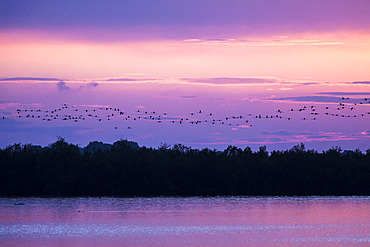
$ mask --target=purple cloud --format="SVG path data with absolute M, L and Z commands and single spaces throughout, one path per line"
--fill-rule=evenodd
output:
M 11 77 L 7 78 L 0 78 L 0 81 L 59 81 L 62 79 L 55 78 L 51 78 L 35 77 Z
M 330 95 L 346 96 L 351 95 L 370 95 L 370 92 L 319 92 L 321 93 L 317 93 L 315 94 Z
M 181 98 L 186 99 L 192 99 L 198 97 L 196 96 L 181 96 Z
M 66 84 L 65 82 L 61 81 L 58 83 L 57 84 L 58 90 L 64 91 L 65 90 L 69 90 L 69 88 Z
M 105 80 L 107 81 L 138 81 L 138 79 L 126 78 L 112 78 L 110 79 Z
M 315 94 L 333 95 L 337 95 L 341 96 L 346 95 L 370 95 L 370 92 L 320 92 Z
M 98 86 L 98 83 L 94 82 L 91 82 L 80 86 L 79 89 L 89 88 L 93 88 Z
M 308 136 L 313 134 L 312 133 L 307 131 L 306 132 L 302 132 L 296 133 L 283 130 L 276 131 L 272 131 L 274 132 L 264 130 L 264 131 L 261 132 L 262 135 L 270 135 L 287 136 L 299 136 L 304 135 Z
M 270 100 L 277 100 L 286 101 L 305 102 L 321 102 L 332 103 L 336 103 L 340 101 L 340 98 L 338 97 L 320 96 L 300 96 L 298 97 L 289 97 L 277 98 L 267 99 Z
M 112 36 L 123 39 L 131 38 L 133 33 L 147 37 L 151 36 L 173 38 L 192 38 L 201 36 L 212 38 L 224 37 L 228 34 L 240 35 L 241 30 L 245 34 L 266 32 L 279 34 L 283 32 L 287 33 L 307 31 L 331 31 L 340 29 L 353 30 L 370 30 L 370 20 L 368 16 L 370 8 L 370 2 L 366 0 L 349 1 L 345 0 L 337 0 L 334 5 L 331 1 L 313 0 L 309 1 L 271 0 L 235 0 L 231 2 L 223 0 L 195 0 L 179 1 L 167 0 L 145 1 L 130 1 L 112 0 L 104 1 L 92 0 L 40 1 L 18 0 L 2 0 L 0 7 L 0 29 L 35 29 L 65 31 L 73 29 L 82 31 L 78 36 L 88 36 L 95 39 L 106 38 L 91 30 L 129 30 L 129 32 L 117 32 Z
M 236 84 L 252 84 L 271 83 L 276 83 L 279 81 L 275 79 L 255 78 L 240 78 L 226 77 L 222 77 L 220 78 L 182 78 L 181 80 L 186 82 L 195 83 L 213 84 L 217 85 Z
M 370 81 L 358 81 L 356 82 L 352 82 L 352 84 L 370 84 Z
M 109 78 L 111 79 L 107 79 L 104 81 L 115 82 L 120 82 L 118 81 L 125 82 L 134 82 L 145 81 L 149 81 L 158 80 L 156 79 L 142 79 L 126 78 Z
M 315 133 L 309 131 L 297 132 L 293 132 L 282 130 L 278 130 L 280 131 L 262 131 L 261 134 L 266 136 L 266 138 L 262 138 L 267 140 L 268 141 L 272 140 L 271 138 L 277 137 L 281 138 L 282 143 L 283 142 L 288 142 L 292 143 L 297 142 L 297 143 L 302 142 L 300 143 L 315 142 L 331 141 L 348 140 L 357 140 L 359 136 L 354 136 L 353 134 L 349 135 L 337 132 L 324 132 L 320 131 Z M 368 133 L 365 131 L 360 134 L 365 135 Z
M 92 82 L 87 84 L 89 87 L 97 87 L 98 85 L 99 84 L 95 82 Z
M 286 101 L 303 102 L 308 102 L 327 103 L 352 103 L 352 104 L 365 102 L 362 100 L 364 99 L 352 98 L 348 98 L 342 99 L 342 97 L 321 96 L 320 96 L 300 96 L 296 97 L 292 97 L 274 98 L 269 98 L 264 100 Z M 360 93 L 358 94 L 352 94 L 355 95 L 370 95 L 369 93 Z M 335 92 L 334 95 L 338 95 Z M 339 95 L 344 95 L 343 93 Z

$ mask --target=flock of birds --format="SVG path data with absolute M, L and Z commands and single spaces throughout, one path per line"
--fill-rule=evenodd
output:
M 196 125 L 201 124 L 220 125 L 249 128 L 253 126 L 252 123 L 259 119 L 280 119 L 291 120 L 295 118 L 302 120 L 308 120 L 315 121 L 320 116 L 347 118 L 354 118 L 370 116 L 370 112 L 360 112 L 356 111 L 357 106 L 370 104 L 370 99 L 362 99 L 357 103 L 347 103 L 346 101 L 351 100 L 347 97 L 341 97 L 338 104 L 333 104 L 329 106 L 313 105 L 307 105 L 297 108 L 291 108 L 283 110 L 278 109 L 272 114 L 246 114 L 218 117 L 213 113 L 200 110 L 186 114 L 182 116 L 171 116 L 165 112 L 150 111 L 142 109 L 138 109 L 132 113 L 128 113 L 118 108 L 110 107 L 91 107 L 82 109 L 76 106 L 64 104 L 58 108 L 50 109 L 17 109 L 14 115 L 18 118 L 43 120 L 47 122 L 56 121 L 68 121 L 76 123 L 92 119 L 97 122 L 110 121 L 119 118 L 124 121 L 128 121 L 124 128 L 132 129 L 135 121 L 150 121 L 158 123 L 183 124 L 189 124 Z M 121 125 L 113 126 L 114 129 L 119 129 Z M 7 117 L 3 116 L 0 119 L 4 120 Z

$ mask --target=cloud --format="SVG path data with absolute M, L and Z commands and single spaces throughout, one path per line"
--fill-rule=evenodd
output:
M 279 137 L 281 140 L 281 142 L 310 142 L 335 141 L 354 140 L 358 140 L 361 136 L 350 134 L 346 134 L 335 132 L 327 132 L 319 131 L 314 133 L 309 131 L 298 132 L 294 132 L 283 130 L 275 131 L 271 132 L 266 130 L 261 132 L 261 135 L 265 135 L 267 138 L 262 138 L 271 142 L 272 138 Z M 360 133 L 364 135 L 368 133 L 365 131 Z
M 90 88 L 94 88 L 98 86 L 98 83 L 94 82 L 89 82 L 91 83 L 87 83 L 85 84 L 80 86 L 79 89 Z
M 122 81 L 126 82 L 129 81 L 127 82 L 136 81 L 140 81 L 140 79 L 125 78 L 109 78 L 111 79 L 106 79 L 106 81 Z
M 99 108 L 104 107 L 102 108 L 112 107 L 110 105 L 106 105 L 92 104 L 82 104 L 78 106 L 84 107 L 88 107 Z
M 262 100 L 282 101 L 299 102 L 303 102 L 322 103 L 346 103 L 357 104 L 363 102 L 363 99 L 354 98 L 350 98 L 343 100 L 342 101 L 342 97 L 319 96 L 318 96 L 300 96 L 296 97 L 292 97 L 274 98 L 266 98 Z M 361 95 L 370 95 L 370 94 L 358 94 Z
M 0 109 L 4 109 L 13 107 L 28 106 L 37 107 L 41 107 L 44 105 L 41 103 L 24 103 L 13 101 L 0 101 Z
M 362 134 L 360 135 L 347 134 L 335 132 L 322 132 L 324 131 L 312 132 L 308 131 L 298 132 L 282 130 L 274 131 L 265 131 L 267 130 L 261 132 L 259 136 L 246 138 L 242 138 L 237 140 L 227 141 L 223 141 L 211 143 L 206 144 L 217 144 L 240 145 L 248 145 L 259 144 L 259 145 L 283 143 L 296 143 L 323 142 L 330 142 L 347 141 L 358 140 L 365 135 L 365 137 L 368 137 L 370 131 L 365 131 L 357 134 Z M 221 138 L 218 140 L 222 140 Z
M 98 85 L 98 83 L 94 82 L 90 82 L 92 83 L 88 83 L 87 86 L 92 87 L 97 87 Z
M 337 95 L 341 96 L 348 95 L 370 95 L 370 92 L 320 92 L 315 94 L 333 95 Z
M 106 79 L 105 81 L 112 82 L 133 82 L 148 81 L 159 80 L 157 79 L 146 78 L 144 79 L 128 78 L 108 78 L 110 79 Z
M 279 135 L 288 136 L 293 135 L 293 133 L 281 130 L 281 131 L 272 132 L 268 131 L 262 131 L 261 134 L 264 135 Z
M 300 84 L 304 86 L 313 85 L 317 85 L 320 83 L 314 82 L 308 82 Z
M 292 97 L 274 98 L 270 98 L 266 100 L 270 100 L 285 101 L 304 102 L 319 102 L 332 103 L 336 103 L 340 101 L 340 98 L 338 97 L 320 96 L 300 96 L 298 97 Z M 348 101 L 347 103 L 349 103 Z
M 250 128 L 253 126 L 251 125 L 239 125 L 238 128 Z
M 342 97 L 322 96 L 298 96 L 296 97 L 291 97 L 273 98 L 275 97 L 263 99 L 264 100 L 280 101 L 301 102 L 324 103 L 343 103 L 358 104 L 364 102 L 363 99 L 355 98 L 348 98 L 342 99 Z M 359 92 L 357 93 L 352 93 L 346 94 L 349 95 L 370 95 L 369 93 L 365 93 Z M 347 95 L 344 93 L 340 93 L 334 92 L 332 93 L 321 93 L 323 94 L 342 95 Z
M 26 135 L 30 135 L 34 136 L 38 134 L 38 133 L 42 133 L 46 134 L 50 136 L 56 136 L 60 135 L 57 133 L 74 133 L 79 130 L 84 130 L 89 128 L 84 127 L 74 126 L 41 126 L 43 127 L 33 125 L 28 123 L 10 119 L 7 119 L 6 123 L 8 124 L 3 123 L 0 126 L 0 134 L 19 133 L 25 133 Z
M 370 81 L 358 81 L 356 82 L 352 82 L 352 84 L 370 84 Z
M 61 79 L 56 78 L 52 78 L 36 77 L 10 77 L 6 78 L 0 78 L 0 81 L 61 81 Z
M 219 78 L 181 78 L 180 80 L 185 82 L 192 83 L 196 83 L 212 85 L 234 85 L 253 84 L 266 84 L 277 83 L 280 81 L 276 79 L 266 78 L 253 78 L 233 77 L 221 77 Z
M 193 99 L 197 97 L 198 96 L 185 96 L 169 95 L 153 95 L 152 98 L 159 99 L 168 99 L 172 100 L 185 99 Z
M 256 137 L 254 138 L 249 138 L 245 140 L 237 140 L 233 142 L 236 144 L 267 144 L 280 143 L 285 142 L 285 140 L 281 138 L 277 137 L 268 138 L 262 137 L 264 138 Z
M 57 84 L 58 90 L 65 91 L 63 90 L 68 90 L 71 89 L 67 86 L 65 82 L 61 81 L 58 83 Z
M 264 130 L 264 131 L 261 132 L 262 135 L 270 135 L 287 136 L 308 135 L 312 135 L 312 133 L 307 131 L 305 132 L 291 132 L 283 130 L 276 131 L 272 132 Z
M 277 39 L 265 39 L 261 40 L 255 39 L 256 40 L 247 39 L 249 40 L 232 38 L 226 39 L 215 38 L 209 39 L 187 39 L 182 41 L 189 43 L 204 45 L 235 45 L 239 46 L 258 47 L 284 46 L 314 46 L 321 45 L 319 46 L 328 45 L 343 45 L 344 43 L 339 41 L 333 40 L 308 39 L 289 39 L 289 37 L 280 37 Z
M 361 134 L 366 136 L 370 136 L 370 130 L 363 130 L 365 131 L 361 132 Z
M 181 96 L 182 99 L 192 99 L 198 97 L 196 96 Z

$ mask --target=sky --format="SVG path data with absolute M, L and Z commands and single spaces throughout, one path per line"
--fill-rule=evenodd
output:
M 360 149 L 364 151 L 370 147 L 370 104 L 366 99 L 370 97 L 370 2 L 365 0 L 349 1 L 254 0 L 238 1 L 213 0 L 163 1 L 64 1 L 2 0 L 0 7 L 0 147 L 16 143 L 48 145 L 61 136 L 70 142 L 83 146 L 94 140 L 111 143 L 121 138 L 138 142 L 140 146 L 157 147 L 163 143 L 174 144 L 181 143 L 191 147 L 224 149 L 229 145 L 257 148 L 265 144 L 269 150 L 289 148 L 302 142 L 309 148 L 323 151 L 338 145 L 344 149 Z M 61 109 L 57 117 L 50 118 L 50 110 Z M 121 111 L 125 114 L 111 116 Z

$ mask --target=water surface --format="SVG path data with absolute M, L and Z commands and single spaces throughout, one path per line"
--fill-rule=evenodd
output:
M 7 246 L 133 246 L 297 246 L 370 246 L 370 197 L 226 197 L 198 198 L 193 198 L 0 198 L 0 246 Z M 25 205 L 13 205 L 22 201 Z

